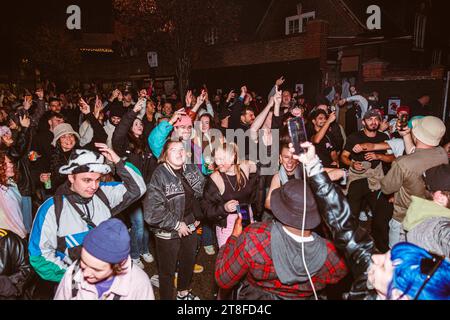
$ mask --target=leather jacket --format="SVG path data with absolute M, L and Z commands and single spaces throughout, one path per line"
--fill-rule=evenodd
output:
M 25 241 L 11 231 L 0 229 L 0 277 L 2 277 L 0 292 L 0 300 L 5 299 L 18 299 L 31 298 L 31 284 L 35 276 L 34 272 L 29 262 L 27 248 Z
M 372 254 L 377 253 L 375 247 L 374 242 L 368 232 L 360 227 L 356 218 L 352 216 L 349 204 L 339 187 L 332 182 L 326 173 L 322 172 L 309 178 L 309 183 L 312 190 L 316 197 L 316 201 L 322 218 L 328 227 L 332 234 L 334 243 L 337 249 L 344 253 L 347 264 L 353 275 L 354 281 L 350 291 L 345 298 L 349 300 L 361 300 L 373 298 L 374 292 L 369 291 L 367 284 L 367 271 L 371 263 L 371 258 Z

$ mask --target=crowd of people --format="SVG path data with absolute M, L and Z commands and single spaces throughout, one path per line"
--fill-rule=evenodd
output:
M 259 300 L 328 299 L 326 287 L 351 279 L 351 283 L 342 294 L 342 299 L 412 300 L 450 300 L 450 132 L 443 121 L 433 115 L 426 93 L 408 106 L 397 106 L 396 115 L 389 115 L 376 93 L 364 94 L 351 86 L 348 95 L 335 91 L 308 102 L 303 95 L 283 90 L 284 77 L 276 81 L 266 100 L 245 86 L 224 95 L 211 93 L 204 85 L 200 90 L 190 90 L 182 100 L 176 94 L 158 95 L 152 87 L 134 90 L 103 92 L 98 89 L 58 91 L 55 85 L 20 92 L 2 91 L 0 98 L 0 299 L 115 300 L 154 300 L 156 296 L 163 300 L 200 300 L 192 288 L 193 273 L 204 269 L 197 261 L 200 248 L 216 258 L 215 275 L 217 299 Z M 297 127 L 306 139 L 300 142 L 292 131 L 292 124 L 303 123 L 305 128 Z M 149 275 L 143 270 L 148 263 L 156 263 L 159 274 Z

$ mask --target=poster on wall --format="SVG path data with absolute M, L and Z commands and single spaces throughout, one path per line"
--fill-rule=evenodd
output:
M 391 115 L 396 115 L 397 113 L 397 108 L 401 106 L 401 99 L 398 97 L 392 97 L 388 99 L 388 114 Z
M 304 84 L 296 84 L 295 88 L 295 92 L 299 95 L 304 95 Z

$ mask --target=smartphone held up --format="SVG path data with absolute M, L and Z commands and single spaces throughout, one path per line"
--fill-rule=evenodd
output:
M 305 150 L 300 146 L 304 143 L 308 141 L 304 119 L 301 117 L 296 117 L 298 118 L 291 119 L 288 121 L 288 125 L 289 133 L 293 146 L 294 146 L 296 155 L 299 155 L 305 153 Z

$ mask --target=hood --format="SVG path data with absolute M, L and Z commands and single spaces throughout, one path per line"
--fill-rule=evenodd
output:
M 415 227 L 427 219 L 435 217 L 443 217 L 450 218 L 450 210 L 435 203 L 431 201 L 416 197 L 412 195 L 412 201 L 410 205 L 405 218 L 403 222 L 403 226 L 406 231 L 411 231 Z

